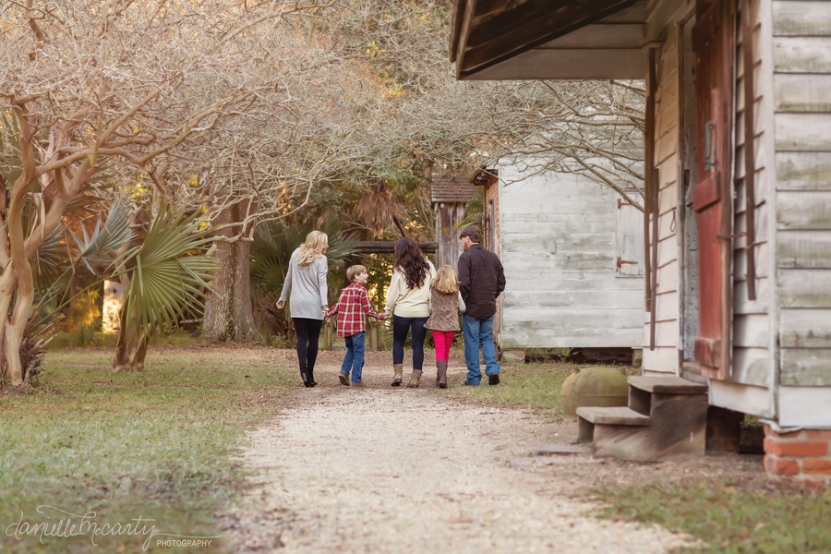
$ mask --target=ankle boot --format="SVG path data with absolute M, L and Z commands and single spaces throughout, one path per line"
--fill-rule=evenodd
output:
M 442 389 L 447 389 L 447 362 L 444 360 L 437 360 L 437 370 L 436 387 Z
M 422 370 L 416 370 L 414 369 L 411 376 L 410 381 L 408 385 L 409 388 L 418 388 L 421 376 L 422 376 Z
M 394 364 L 394 379 L 391 385 L 393 387 L 397 387 L 401 386 L 403 379 L 403 364 Z

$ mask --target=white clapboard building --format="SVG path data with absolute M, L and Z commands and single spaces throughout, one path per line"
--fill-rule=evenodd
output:
M 738 448 L 738 440 L 721 441 L 726 429 L 737 436 L 742 415 L 751 414 L 765 420 L 765 468 L 773 476 L 815 486 L 831 486 L 831 123 L 831 1 L 746 0 L 594 0 L 589 3 L 499 3 L 471 0 L 454 4 L 451 56 L 460 79 L 646 79 L 645 134 L 645 224 L 650 230 L 645 288 L 644 377 L 630 377 L 629 409 L 581 408 L 579 440 L 592 441 L 594 454 L 637 460 L 653 460 Z M 505 334 L 512 325 L 505 305 Z M 542 198 L 530 210 L 550 205 Z M 515 207 L 499 209 L 504 219 Z
M 507 159 L 494 164 L 491 170 L 481 172 L 475 182 L 484 186 L 484 245 L 499 255 L 504 267 L 508 287 L 501 297 L 497 325 L 498 340 L 503 351 L 520 353 L 528 348 L 588 348 L 595 349 L 640 347 L 643 335 L 644 288 L 643 281 L 643 216 L 641 211 L 628 203 L 615 191 L 579 174 L 531 171 Z M 635 191 L 631 197 L 640 198 Z

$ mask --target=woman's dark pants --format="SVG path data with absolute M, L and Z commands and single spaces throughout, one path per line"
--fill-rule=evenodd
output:
M 313 371 L 318 351 L 318 346 L 319 338 L 323 322 L 322 320 L 299 318 L 292 318 L 296 334 L 297 340 L 296 348 L 300 369 L 300 374 L 305 386 L 309 387 L 315 384 Z
M 393 323 L 393 364 L 403 364 L 404 356 L 404 347 L 409 330 L 412 329 L 413 370 L 422 370 L 424 358 L 424 343 L 427 331 L 424 326 L 429 317 L 410 318 L 394 316 Z

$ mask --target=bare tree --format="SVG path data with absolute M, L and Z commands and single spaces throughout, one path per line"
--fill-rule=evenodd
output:
M 215 188 L 211 197 L 203 187 L 190 187 L 192 169 L 204 166 L 208 151 L 197 149 L 222 123 L 250 107 L 262 88 L 272 84 L 256 78 L 264 69 L 234 39 L 248 30 L 274 24 L 290 14 L 312 13 L 320 7 L 314 2 L 271 4 L 251 15 L 244 1 L 159 2 L 153 3 L 125 0 L 103 4 L 90 0 L 58 0 L 47 2 L 7 2 L 0 10 L 0 30 L 5 47 L 0 52 L 0 113 L 3 118 L 2 154 L 0 264 L 3 268 L 0 278 L 0 330 L 5 371 L 15 386 L 23 382 L 25 369 L 19 355 L 35 297 L 32 261 L 47 238 L 62 230 L 64 214 L 83 199 L 96 198 L 97 192 L 114 186 L 150 196 L 154 211 L 169 201 L 196 206 L 216 205 L 229 196 Z
M 423 179 L 433 165 L 445 168 L 475 165 L 512 153 L 538 168 L 585 172 L 623 193 L 638 186 L 641 94 L 637 84 L 490 82 L 457 82 L 445 57 L 450 3 L 445 0 L 312 0 L 251 2 L 244 0 L 168 0 L 160 2 L 69 0 L 21 0 L 0 5 L 0 113 L 3 123 L 0 139 L 0 335 L 6 372 L 16 386 L 22 382 L 25 369 L 19 355 L 35 297 L 33 262 L 49 236 L 68 242 L 65 216 L 81 202 L 106 206 L 113 190 L 128 193 L 133 202 L 152 215 L 173 203 L 189 214 L 204 213 L 215 240 L 214 254 L 222 261 L 205 320 L 214 338 L 255 338 L 247 293 L 247 246 L 258 224 L 295 215 L 306 207 L 318 188 L 354 183 L 382 203 L 364 202 L 363 211 L 382 204 L 389 189 L 377 184 Z M 126 330 L 114 366 L 126 365 L 142 331 L 134 328 L 131 340 Z M 424 194 L 415 194 L 421 217 L 429 216 Z M 383 218 L 370 224 L 375 230 L 391 222 Z

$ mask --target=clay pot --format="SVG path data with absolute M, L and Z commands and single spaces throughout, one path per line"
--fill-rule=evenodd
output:
M 620 370 L 609 367 L 590 367 L 580 369 L 578 373 L 570 375 L 565 381 L 561 389 L 561 401 L 566 415 L 575 416 L 577 407 L 592 406 L 601 406 L 605 407 L 618 406 L 628 406 L 628 389 L 627 378 Z

